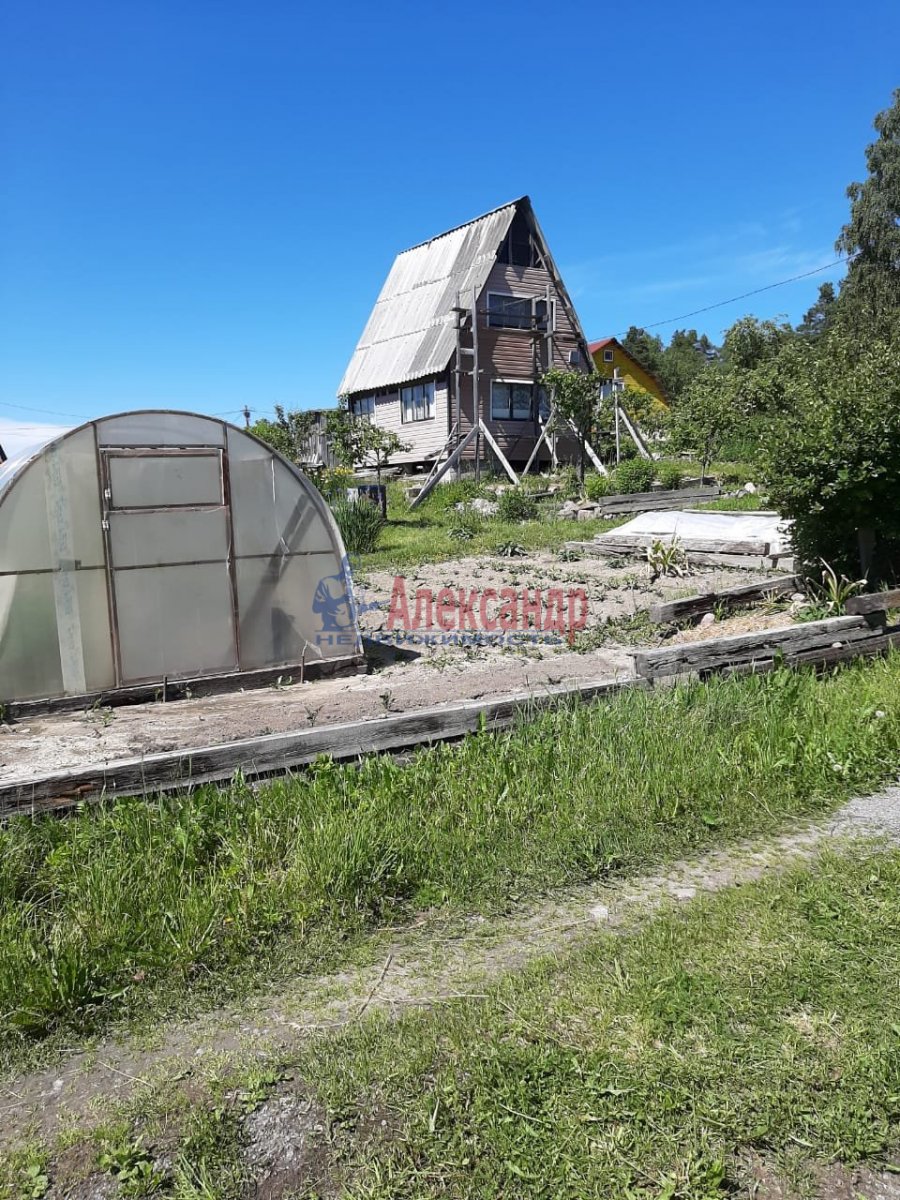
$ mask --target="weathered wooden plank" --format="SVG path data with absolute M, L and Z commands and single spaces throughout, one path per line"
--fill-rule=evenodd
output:
M 738 675 L 754 673 L 764 673 L 782 665 L 793 666 L 809 665 L 819 667 L 825 667 L 860 657 L 874 657 L 885 653 L 895 647 L 900 647 L 900 631 L 880 634 L 873 632 L 871 637 L 795 652 L 786 651 L 778 657 L 737 664 L 722 669 L 721 674 Z
M 766 571 L 781 570 L 794 573 L 794 558 L 789 554 L 769 554 L 765 556 L 712 553 L 692 551 L 687 554 L 688 565 L 697 565 L 727 567 L 742 570 Z M 572 541 L 564 544 L 564 548 L 585 557 L 636 556 L 644 557 L 644 551 L 625 550 L 611 548 L 598 548 L 594 542 L 582 542 Z
M 781 652 L 794 654 L 818 648 L 826 649 L 834 643 L 854 642 L 871 638 L 874 633 L 862 616 L 846 616 L 756 632 L 710 639 L 637 653 L 634 657 L 636 673 L 643 678 L 652 678 L 689 671 L 715 670 L 734 665 L 743 660 L 765 659 Z
M 762 539 L 725 539 L 689 537 L 685 538 L 677 537 L 677 546 L 686 553 L 693 552 L 739 554 L 765 556 L 769 554 L 770 544 Z M 611 550 L 641 554 L 659 541 L 664 545 L 673 544 L 671 535 L 638 534 L 617 536 L 609 534 L 597 536 L 594 540 L 600 547 Z
M 715 499 L 722 494 L 722 489 L 716 485 L 705 485 L 699 487 L 625 494 L 603 497 L 598 502 L 600 511 L 604 514 L 614 515 L 618 513 L 633 512 L 678 508 L 690 503 Z
M 521 714 L 542 710 L 573 699 L 592 700 L 632 686 L 644 686 L 642 682 L 631 679 L 615 682 L 607 680 L 551 687 L 537 694 L 519 693 L 484 701 L 470 701 L 352 723 L 318 727 L 192 749 L 153 754 L 59 774 L 40 776 L 0 786 L 0 817 L 64 808 L 83 800 L 151 794 L 228 781 L 239 768 L 247 779 L 284 772 L 307 765 L 323 754 L 345 761 L 369 753 L 419 747 L 436 741 L 453 740 L 482 729 L 499 730 L 512 724 Z
M 735 607 L 795 591 L 801 584 L 800 576 L 790 575 L 754 583 L 746 584 L 719 591 L 711 591 L 691 597 L 651 605 L 649 609 L 650 618 L 653 622 L 662 623 L 685 620 L 713 611 L 718 606 Z
M 85 694 L 24 701 L 0 701 L 5 714 L 15 720 L 43 714 L 84 711 L 94 707 L 132 705 L 157 701 L 175 701 L 185 698 L 198 698 L 225 693 L 266 687 L 288 678 L 298 681 L 362 673 L 366 670 L 364 654 L 325 660 L 314 660 L 305 664 L 285 665 L 242 672 L 166 680 L 165 688 L 162 682 L 108 689 Z
M 880 612 L 885 612 L 890 609 L 900 607 L 900 589 L 893 589 L 884 592 L 863 594 L 851 597 L 845 602 L 845 611 L 850 614 L 856 614 L 861 615 Z

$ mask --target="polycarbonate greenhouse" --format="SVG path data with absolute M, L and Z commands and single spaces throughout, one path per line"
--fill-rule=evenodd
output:
M 343 544 L 329 507 L 305 474 L 251 435 L 214 418 L 182 412 L 140 411 L 94 420 L 0 466 L 0 703 L 104 694 L 184 680 L 231 676 L 280 668 L 337 671 L 360 663 L 361 645 Z

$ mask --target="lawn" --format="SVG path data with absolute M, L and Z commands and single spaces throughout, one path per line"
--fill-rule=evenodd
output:
M 378 548 L 373 552 L 352 556 L 356 569 L 407 569 L 424 563 L 480 555 L 502 555 L 517 547 L 526 552 L 559 550 L 568 540 L 587 541 L 621 524 L 627 517 L 611 520 L 598 519 L 576 522 L 558 518 L 559 510 L 567 495 L 578 496 L 577 483 L 569 476 L 559 478 L 565 490 L 535 502 L 534 515 L 525 520 L 503 520 L 502 515 L 483 519 L 470 515 L 463 518 L 454 506 L 480 496 L 496 498 L 492 492 L 469 481 L 439 485 L 418 508 L 410 511 L 403 483 L 392 483 L 388 489 L 388 520 L 380 535 Z M 716 511 L 754 511 L 762 507 L 759 495 L 743 495 L 691 506 Z M 713 464 L 733 486 L 735 480 L 753 474 L 744 464 Z M 522 488 L 527 493 L 548 486 L 548 480 L 538 477 L 529 477 Z M 688 473 L 696 468 L 689 464 L 678 464 Z
M 61 1156 L 35 1142 L 0 1161 L 0 1198 L 41 1197 L 61 1158 L 87 1165 L 100 1195 L 116 1175 L 123 1196 L 174 1195 L 179 1200 L 241 1200 L 257 1178 L 261 1135 L 273 1147 L 259 1195 L 379 1200 L 621 1197 L 625 1200 L 723 1200 L 732 1195 L 754 1196 L 761 1177 L 766 1195 L 890 1196 L 897 1190 L 853 1188 L 843 1164 L 890 1168 L 900 1144 L 900 1009 L 896 941 L 900 918 L 900 853 L 856 847 L 851 855 L 837 848 L 808 866 L 663 910 L 618 935 L 596 931 L 577 949 L 413 1014 L 371 1017 L 266 1056 L 249 1047 L 228 1062 L 193 1062 L 187 1091 L 161 1077 L 147 1083 L 91 1133 L 66 1132 Z
M 355 1139 L 344 1153 L 343 1172 L 353 1183 L 344 1194 L 372 1200 L 405 1197 L 599 1197 L 711 1199 L 740 1191 L 750 1195 L 753 1162 L 790 1183 L 809 1186 L 828 1161 L 853 1163 L 895 1154 L 900 1140 L 900 1012 L 896 936 L 900 923 L 900 853 L 850 859 L 835 855 L 785 876 L 695 901 L 686 912 L 661 914 L 633 937 L 595 936 L 586 948 L 559 961 L 540 963 L 476 998 L 315 1042 L 294 1065 L 300 1078 L 315 1082 L 315 1094 L 333 1116 L 350 1127 L 371 1128 L 371 1113 L 381 1114 L 387 1133 Z
M 354 556 L 353 563 L 359 569 L 407 569 L 423 563 L 480 555 L 501 555 L 516 547 L 528 552 L 559 549 L 569 540 L 588 540 L 622 522 L 598 520 L 578 523 L 557 516 L 565 496 L 558 495 L 536 503 L 534 518 L 522 521 L 510 521 L 495 517 L 480 519 L 470 516 L 464 520 L 453 506 L 481 495 L 490 496 L 489 492 L 465 482 L 441 485 L 416 509 L 410 511 L 402 485 L 391 484 L 388 495 L 388 521 L 381 533 L 378 548 L 370 553 Z
M 203 1005 L 238 987 L 270 982 L 282 971 L 321 970 L 338 960 L 349 940 L 370 928 L 405 920 L 424 910 L 489 912 L 577 881 L 635 873 L 687 852 L 775 827 L 800 814 L 819 812 L 855 792 L 878 785 L 900 768 L 900 656 L 851 666 L 824 679 L 791 671 L 650 692 L 630 691 L 608 701 L 550 712 L 503 735 L 478 734 L 453 747 L 441 744 L 404 762 L 373 756 L 356 768 L 324 762 L 302 775 L 252 789 L 238 780 L 228 789 L 205 788 L 185 797 L 104 804 L 66 817 L 17 818 L 0 830 L 0 1050 L 11 1063 L 54 1031 L 60 1038 L 101 1028 L 116 1014 L 132 1017 Z

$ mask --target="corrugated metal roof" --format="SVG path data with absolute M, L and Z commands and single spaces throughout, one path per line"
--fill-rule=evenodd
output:
M 458 294 L 462 303 L 472 303 L 472 294 L 481 292 L 521 200 L 517 200 L 397 255 L 339 387 L 338 395 L 387 387 L 440 372 L 447 367 L 456 345 L 454 309 Z

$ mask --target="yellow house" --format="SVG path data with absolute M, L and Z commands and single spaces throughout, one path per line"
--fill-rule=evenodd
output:
M 664 406 L 668 407 L 668 401 L 660 382 L 648 371 L 613 337 L 609 337 L 589 343 L 589 350 L 599 373 L 608 379 L 612 379 L 617 368 L 619 378 L 623 380 L 627 389 L 647 394 Z

